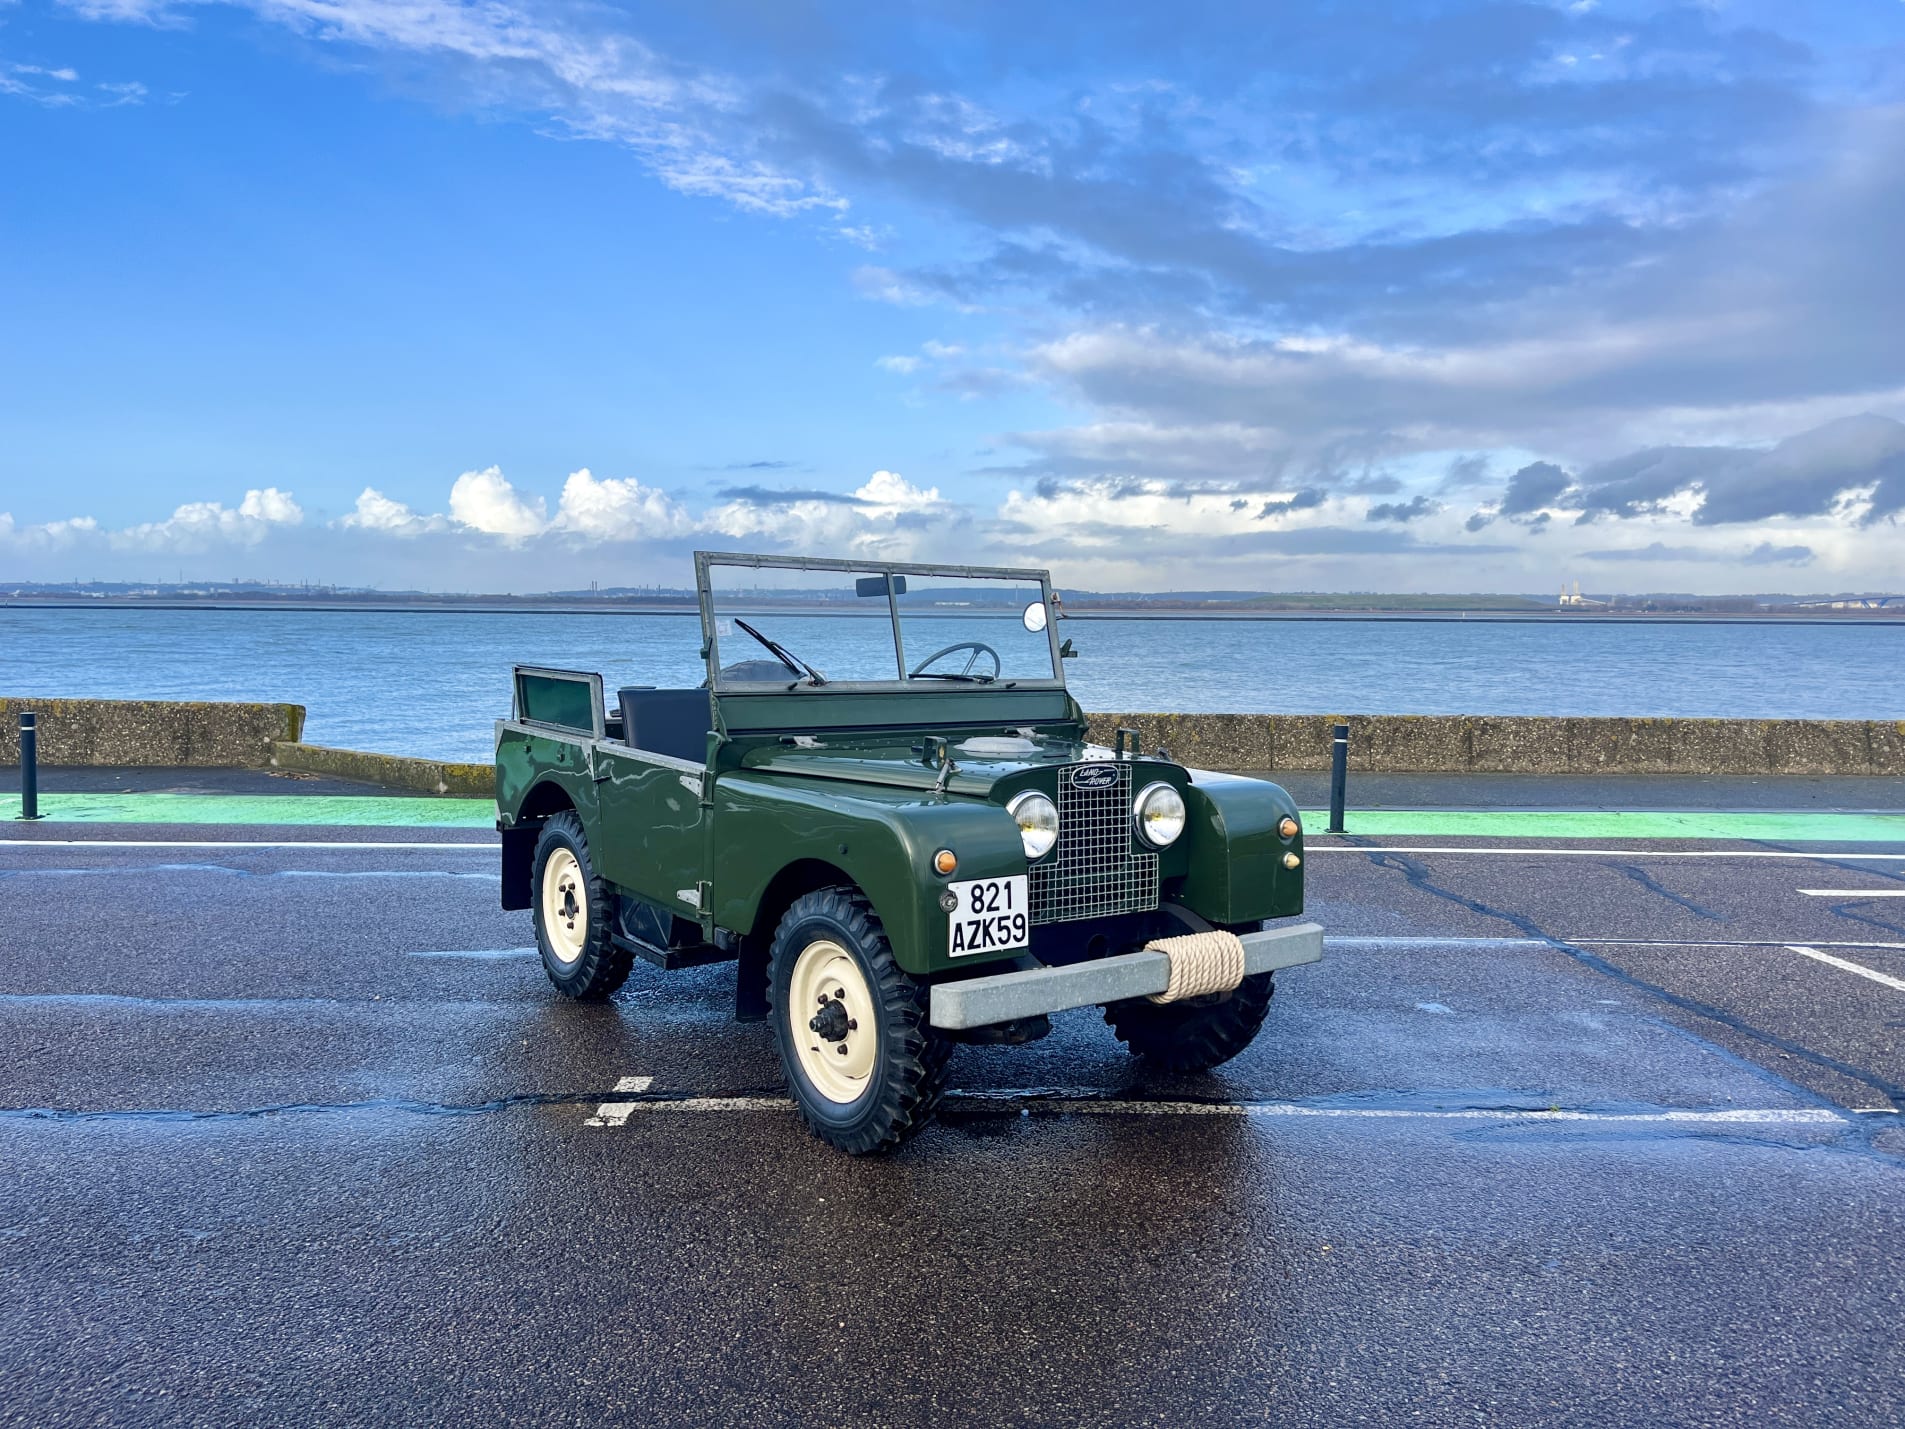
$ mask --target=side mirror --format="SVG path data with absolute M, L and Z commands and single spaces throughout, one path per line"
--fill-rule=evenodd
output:
M 1022 617 L 1023 626 L 1029 631 L 1035 633 L 1044 631 L 1048 623 L 1048 610 L 1043 600 L 1032 602 L 1025 607 Z

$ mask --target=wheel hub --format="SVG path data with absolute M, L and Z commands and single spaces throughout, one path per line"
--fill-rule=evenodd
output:
M 810 942 L 796 961 L 789 984 L 789 1010 L 815 1008 L 803 1021 L 794 1021 L 791 1028 L 798 1067 L 810 1086 L 829 1100 L 844 1105 L 856 1101 L 864 1092 L 876 1066 L 878 1047 L 877 1024 L 871 990 L 856 958 L 831 938 Z
M 576 962 L 585 948 L 589 934 L 587 907 L 584 897 L 582 868 L 574 852 L 559 845 L 551 851 L 543 868 L 542 917 L 543 929 L 556 962 L 566 965 Z
M 809 1028 L 825 1040 L 838 1043 L 846 1039 L 849 1032 L 857 1029 L 857 1020 L 850 1016 L 843 1001 L 837 998 L 824 1002 L 822 1010 L 809 1021 Z

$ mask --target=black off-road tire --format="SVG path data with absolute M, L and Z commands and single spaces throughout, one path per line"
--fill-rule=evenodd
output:
M 787 1084 L 805 1124 L 817 1137 L 838 1149 L 857 1156 L 891 1150 L 913 1135 L 929 1120 L 945 1088 L 954 1042 L 929 1024 L 929 987 L 900 968 L 869 899 L 850 885 L 813 891 L 796 900 L 778 923 L 770 954 L 769 1000 L 771 1018 Z M 850 1102 L 837 1101 L 822 1092 L 804 1068 L 797 1041 L 810 1033 L 811 1008 L 790 1006 L 790 991 L 801 954 L 823 939 L 845 951 L 857 965 L 876 1018 L 872 1066 L 863 1091 Z
M 1104 1018 L 1129 1051 L 1157 1070 L 1176 1073 L 1204 1072 L 1235 1057 L 1252 1043 L 1265 1021 L 1273 995 L 1273 973 L 1245 977 L 1239 987 L 1228 994 L 1160 1005 L 1144 997 L 1105 1005 Z M 1231 927 L 1234 932 L 1256 932 L 1262 924 L 1254 923 Z
M 608 884 L 594 872 L 582 824 L 575 814 L 566 812 L 550 816 L 540 832 L 532 859 L 531 906 L 538 947 L 546 973 L 558 991 L 577 1000 L 604 1000 L 624 983 L 632 969 L 633 953 L 617 946 L 613 940 L 614 898 Z M 573 893 L 565 896 L 562 903 L 577 915 L 569 923 L 578 926 L 579 944 L 545 926 L 545 877 L 553 860 L 559 862 L 563 851 L 574 858 L 579 873 Z

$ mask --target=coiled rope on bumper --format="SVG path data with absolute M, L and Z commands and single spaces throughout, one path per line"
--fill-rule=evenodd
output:
M 1245 948 L 1236 934 L 1221 929 L 1151 940 L 1145 949 L 1165 953 L 1170 960 L 1170 980 L 1165 992 L 1149 997 L 1154 1003 L 1165 1003 L 1233 990 L 1240 985 L 1245 973 Z

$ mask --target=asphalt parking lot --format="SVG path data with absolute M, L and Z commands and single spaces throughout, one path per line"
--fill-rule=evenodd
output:
M 531 953 L 528 915 L 498 912 L 492 846 L 481 832 L 38 825 L 0 848 L 0 1424 L 297 1423 L 1892 1424 L 1904 1419 L 1905 1205 L 1905 848 L 1654 841 L 1625 848 L 1459 838 L 1377 838 L 1312 844 L 1309 911 L 1331 934 L 1325 963 L 1283 975 L 1266 1033 L 1246 1055 L 1205 1078 L 1145 1079 L 1090 1010 L 1026 1049 L 962 1049 L 941 1123 L 887 1160 L 846 1160 L 809 1138 L 783 1103 L 768 1029 L 731 1022 L 732 970 L 638 971 L 612 1005 L 584 1008 L 553 997 Z

